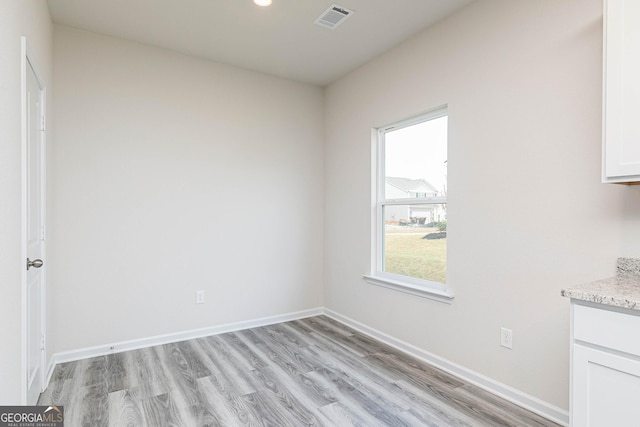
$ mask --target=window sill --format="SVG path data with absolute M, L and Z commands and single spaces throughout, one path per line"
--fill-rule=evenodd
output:
M 368 283 L 373 285 L 380 286 L 406 293 L 417 296 L 437 301 L 448 304 L 452 303 L 454 296 L 448 292 L 439 290 L 425 288 L 425 287 L 404 282 L 368 275 L 363 275 L 363 279 Z

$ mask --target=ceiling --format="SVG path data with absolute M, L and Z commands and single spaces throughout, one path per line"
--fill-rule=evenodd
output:
M 335 0 L 273 0 L 272 6 L 265 8 L 254 5 L 252 0 L 48 0 L 52 20 L 56 23 L 165 48 L 243 68 L 322 86 L 327 85 L 385 51 L 471 2 L 473 0 L 336 0 L 336 4 L 356 12 L 333 31 L 313 23 Z

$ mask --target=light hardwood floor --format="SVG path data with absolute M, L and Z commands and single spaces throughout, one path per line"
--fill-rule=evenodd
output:
M 57 366 L 47 389 L 40 397 L 39 405 L 64 405 L 66 426 L 285 426 L 552 426 L 556 424 L 462 381 L 324 316 L 306 319 L 67 363 Z

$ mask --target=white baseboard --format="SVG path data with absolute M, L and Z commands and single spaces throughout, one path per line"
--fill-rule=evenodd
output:
M 564 426 L 569 426 L 569 415 L 567 411 L 542 400 L 494 380 L 481 374 L 454 363 L 436 355 L 386 334 L 333 311 L 325 308 L 324 314 L 333 319 L 389 345 L 399 350 L 424 361 L 465 381 L 472 384 L 552 421 Z
M 143 348 L 172 343 L 231 332 L 279 323 L 325 314 L 322 307 L 267 317 L 197 329 L 120 342 L 86 348 L 53 354 L 49 361 L 45 385 L 49 383 L 56 365 L 63 363 Z
M 506 385 L 417 347 L 326 308 L 316 308 L 285 314 L 174 333 L 104 345 L 53 354 L 49 362 L 46 384 L 50 382 L 54 369 L 57 364 L 115 353 L 182 341 L 290 321 L 324 314 L 331 318 L 410 355 L 422 360 L 467 382 L 472 384 L 561 425 L 569 426 L 569 415 L 567 411 L 542 400 Z

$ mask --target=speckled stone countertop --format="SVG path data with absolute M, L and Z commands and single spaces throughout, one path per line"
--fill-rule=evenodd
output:
M 632 258 L 619 258 L 617 265 L 617 276 L 588 283 L 574 287 L 561 290 L 561 295 L 573 299 L 613 306 L 636 310 L 640 310 L 640 259 Z

